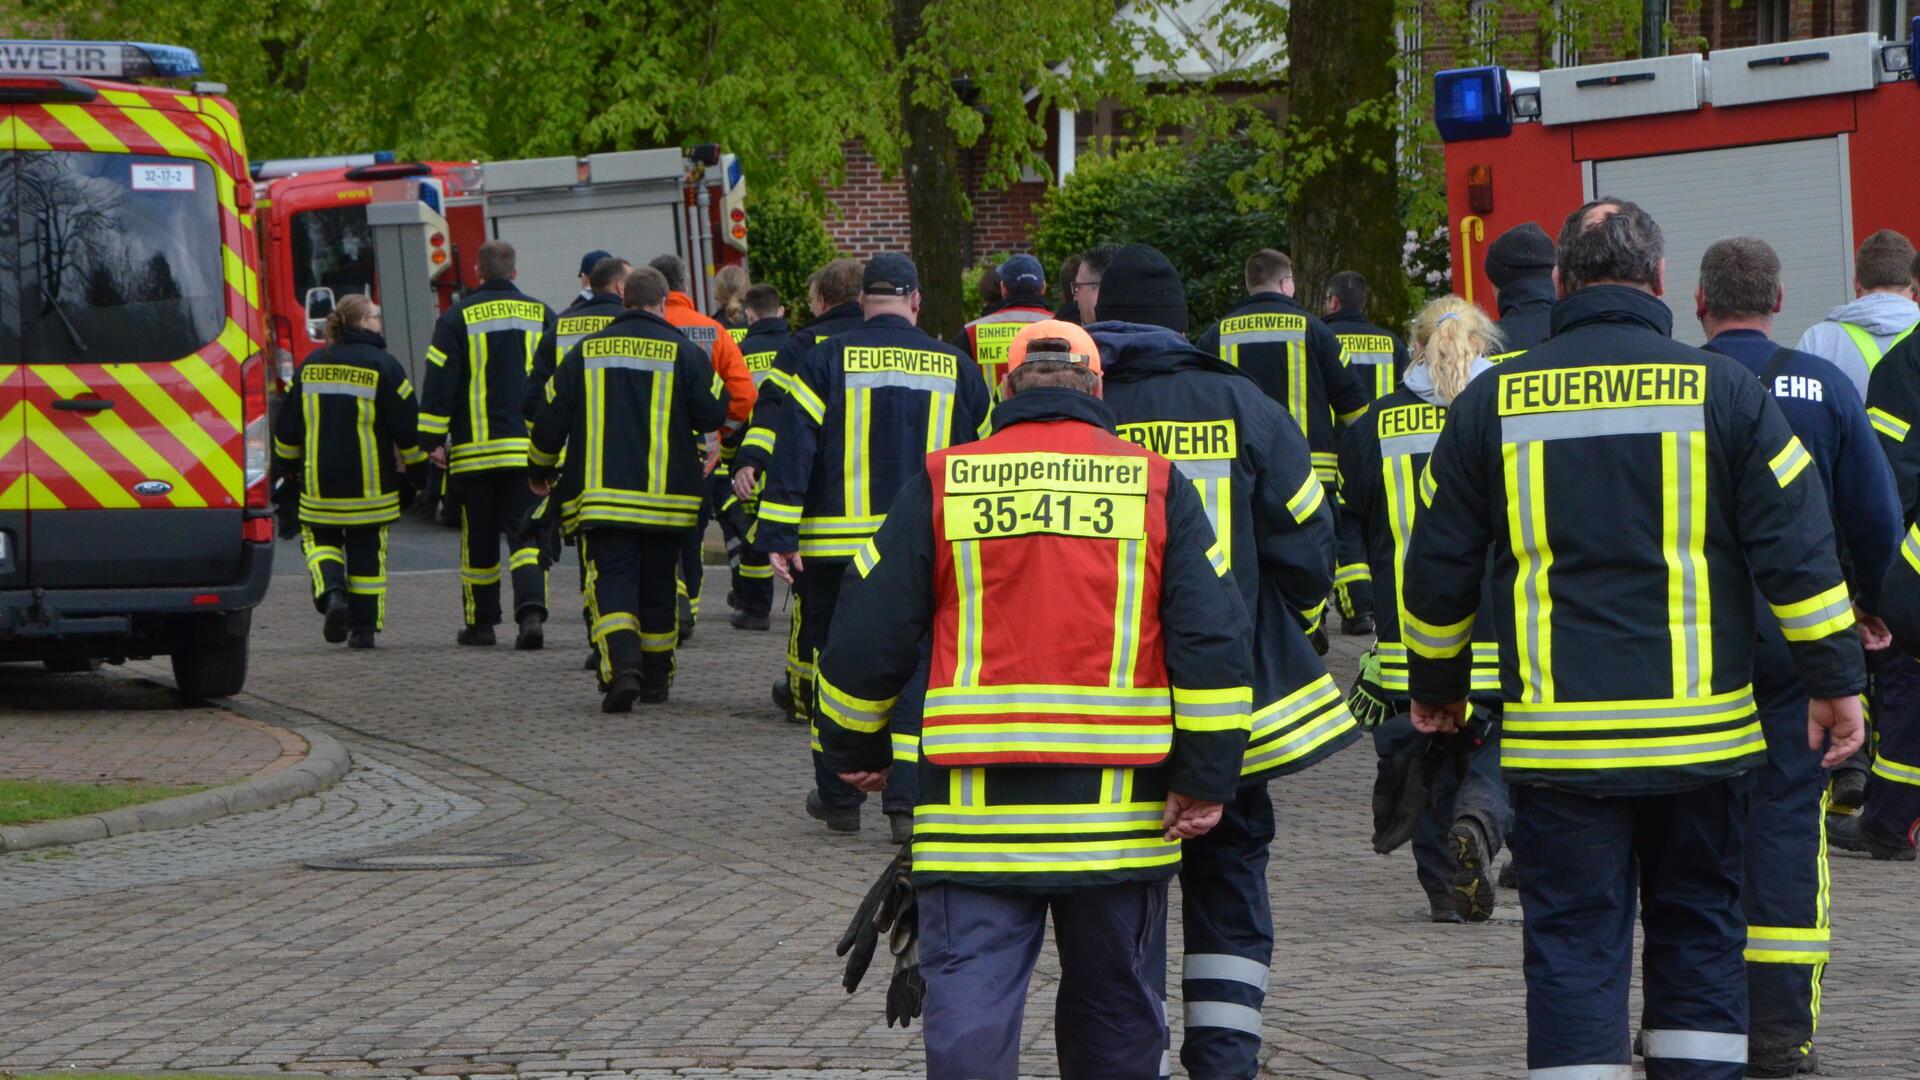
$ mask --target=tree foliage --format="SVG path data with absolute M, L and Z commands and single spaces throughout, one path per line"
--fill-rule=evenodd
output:
M 836 255 L 835 248 L 816 211 L 805 199 L 785 190 L 756 187 L 749 190 L 747 207 L 752 225 L 751 272 L 756 281 L 774 285 L 788 311 L 788 320 L 797 327 L 809 319 L 807 280 L 812 273 Z

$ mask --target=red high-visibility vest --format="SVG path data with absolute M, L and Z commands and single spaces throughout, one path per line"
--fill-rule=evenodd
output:
M 1015 425 L 981 442 L 928 454 L 933 496 L 935 619 L 921 750 L 923 758 L 941 767 L 1021 765 L 1131 767 L 1155 765 L 1167 758 L 1175 726 L 1158 613 L 1166 532 L 1165 498 L 1171 469 L 1166 460 L 1091 424 L 1062 421 Z

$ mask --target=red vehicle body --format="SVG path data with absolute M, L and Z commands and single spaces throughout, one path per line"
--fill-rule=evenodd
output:
M 1549 99 L 1521 110 L 1547 119 L 1514 122 L 1508 134 L 1447 143 L 1445 161 L 1455 290 L 1493 311 L 1496 297 L 1483 267 L 1485 245 L 1513 226 L 1532 221 L 1554 234 L 1567 214 L 1594 196 L 1619 196 L 1642 203 L 1659 221 L 1667 238 L 1667 301 L 1675 309 L 1676 337 L 1698 343 L 1693 296 L 1700 256 L 1713 239 L 1738 233 L 1756 234 L 1775 246 L 1785 265 L 1786 305 L 1775 334 L 1789 345 L 1830 307 L 1852 300 L 1852 249 L 1882 227 L 1920 238 L 1920 205 L 1907 181 L 1912 131 L 1920 130 L 1920 89 L 1901 66 L 1906 46 L 1877 42 L 1871 55 L 1852 37 L 1717 52 L 1705 59 L 1701 97 L 1732 98 L 1735 84 L 1780 78 L 1772 93 L 1761 83 L 1760 99 L 1725 105 L 1706 100 L 1686 109 L 1553 123 L 1553 95 L 1611 93 L 1601 81 L 1633 74 L 1633 61 L 1542 74 L 1536 90 L 1527 73 L 1508 73 L 1518 102 L 1535 93 Z M 1804 63 L 1809 55 L 1855 56 L 1866 69 L 1845 91 L 1810 80 L 1831 71 L 1791 75 L 1776 53 Z

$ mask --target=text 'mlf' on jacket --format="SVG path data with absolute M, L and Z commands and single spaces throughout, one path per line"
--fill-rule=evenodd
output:
M 529 463 L 537 473 L 562 469 L 557 491 L 564 528 L 692 529 L 697 523 L 704 490 L 700 448 L 688 433 L 716 430 L 726 417 L 727 391 L 706 354 L 656 314 L 630 308 L 603 329 L 584 337 L 562 360 L 553 378 L 554 397 L 539 413 L 533 425 Z
M 860 329 L 826 339 L 807 353 L 788 385 L 788 402 L 778 413 L 777 452 L 773 457 L 752 542 L 765 552 L 797 552 L 806 558 L 853 558 L 879 527 L 902 485 L 921 471 L 925 455 L 984 434 L 989 407 L 985 385 L 972 358 L 920 330 L 904 317 L 882 314 L 866 321 Z
M 1262 292 L 1251 295 L 1193 343 L 1197 348 L 1247 372 L 1267 395 L 1280 403 L 1304 434 L 1322 483 L 1332 485 L 1336 481 L 1338 441 L 1335 423 L 1350 423 L 1366 409 L 1372 397 L 1356 375 L 1341 362 L 1341 343 L 1327 324 L 1281 292 Z
M 1407 557 L 1401 632 L 1410 649 L 1410 692 L 1417 701 L 1437 704 L 1467 697 L 1482 562 L 1492 544 L 1503 700 L 1502 763 L 1509 780 L 1600 794 L 1639 795 L 1685 790 L 1743 772 L 1761 760 L 1765 746 L 1753 699 L 1754 583 L 1778 620 L 1810 695 L 1836 698 L 1860 692 L 1866 679 L 1849 593 L 1840 571 L 1827 501 L 1808 454 L 1753 374 L 1730 359 L 1671 341 L 1671 310 L 1647 293 L 1620 285 L 1583 288 L 1556 305 L 1551 339 L 1471 382 L 1452 407 L 1423 477 L 1424 508 Z
M 1300 430 L 1246 373 L 1205 354 L 1170 329 L 1108 321 L 1088 328 L 1103 354 L 1105 404 L 1116 418 L 1118 435 L 1170 459 L 1195 490 L 1255 629 L 1254 712 L 1244 774 L 1250 781 L 1295 773 L 1329 756 L 1359 736 L 1340 691 L 1305 635 L 1322 615 L 1334 568 L 1333 512 Z
M 785 343 L 778 347 L 765 374 L 755 373 L 757 396 L 747 430 L 735 458 L 735 468 L 751 467 L 763 474 L 767 471 L 776 443 L 779 411 L 787 405 L 789 383 L 798 370 L 801 359 L 820 341 L 858 328 L 864 324 L 864 315 L 857 301 L 834 306 L 799 329 L 791 331 Z
M 1071 390 L 1028 390 L 1000 405 L 990 439 L 930 454 L 898 496 L 882 528 L 854 560 L 820 667 L 820 737 L 828 766 L 842 772 L 880 769 L 893 759 L 887 720 L 896 697 L 915 670 L 922 636 L 931 634 L 931 663 L 924 715 L 913 845 L 915 882 L 1040 889 L 1166 878 L 1177 870 L 1181 845 L 1164 841 L 1161 821 L 1169 789 L 1206 801 L 1232 800 L 1249 731 L 1250 636 L 1245 612 L 1194 490 L 1166 460 L 1112 434 L 1112 417 L 1097 399 Z
M 427 355 L 428 364 L 418 423 L 423 447 L 430 452 L 444 442 L 448 448 L 448 469 L 453 474 L 526 466 L 528 446 L 525 406 L 528 382 L 535 368 L 553 366 L 557 316 L 543 303 L 520 292 L 509 280 L 484 281 L 439 317 Z
M 297 372 L 278 413 L 274 442 L 275 454 L 288 468 L 297 463 L 302 471 L 300 518 L 305 524 L 344 527 L 378 525 L 396 520 L 400 512 L 394 448 L 408 466 L 426 459 L 417 445 L 415 392 L 399 362 L 386 351 L 384 337 L 360 326 L 341 329 L 338 340 L 313 353 Z

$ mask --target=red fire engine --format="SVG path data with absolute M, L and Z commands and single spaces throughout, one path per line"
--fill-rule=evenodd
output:
M 1791 343 L 1830 308 L 1852 299 L 1852 255 L 1859 240 L 1885 227 L 1920 238 L 1920 202 L 1911 198 L 1910 133 L 1920 129 L 1920 87 L 1913 84 L 1913 46 L 1859 34 L 1529 73 L 1486 67 L 1442 72 L 1436 76 L 1436 118 L 1445 149 L 1455 289 L 1492 310 L 1495 299 L 1483 267 L 1483 246 L 1508 228 L 1533 220 L 1554 234 L 1567 213 L 1592 197 L 1617 196 L 1638 202 L 1661 224 L 1667 247 L 1666 299 L 1675 312 L 1675 337 L 1696 345 L 1703 339 L 1692 306 L 1700 258 L 1714 239 L 1737 234 L 1760 235 L 1782 257 L 1785 306 L 1776 324 L 1776 338 Z
M 258 212 L 265 298 L 283 388 L 297 364 L 321 344 L 321 328 L 335 298 L 348 292 L 370 292 L 388 308 L 389 347 L 410 368 L 418 367 L 434 315 L 474 282 L 474 254 L 489 237 L 512 241 L 519 255 L 519 287 L 559 310 L 578 293 L 578 259 L 587 251 L 603 248 L 639 263 L 664 252 L 679 252 L 694 269 L 694 301 L 706 306 L 708 282 L 718 267 L 743 262 L 747 245 L 743 176 L 736 157 L 707 146 L 491 163 L 398 162 L 388 153 L 344 157 L 260 162 L 254 172 L 262 187 Z M 381 287 L 395 273 L 407 281 L 403 297 Z

